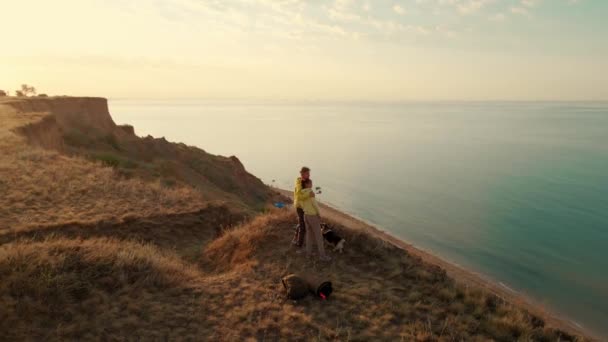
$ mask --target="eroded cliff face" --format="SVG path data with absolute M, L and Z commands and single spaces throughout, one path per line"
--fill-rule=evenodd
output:
M 117 126 L 109 113 L 107 100 L 103 98 L 83 97 L 55 97 L 53 98 L 18 98 L 4 103 L 21 115 L 32 116 L 31 123 L 16 129 L 31 144 L 63 153 L 100 161 L 105 164 L 113 167 L 122 175 L 128 177 L 140 177 L 146 179 L 158 179 L 170 186 L 176 184 L 187 184 L 199 190 L 207 200 L 224 200 L 255 209 L 261 208 L 269 198 L 271 191 L 259 179 L 247 172 L 238 158 L 212 155 L 199 148 L 170 142 L 163 138 L 154 138 L 150 136 L 142 138 L 135 135 L 133 126 Z
M 3 103 L 19 115 L 32 116 L 32 122 L 16 130 L 25 136 L 30 143 L 44 148 L 65 151 L 65 143 L 63 137 L 63 133 L 74 128 L 84 129 L 88 131 L 95 131 L 100 134 L 112 132 L 117 128 L 108 111 L 107 99 L 101 98 L 92 98 L 55 97 L 51 98 L 17 98 Z
M 53 97 L 51 98 L 16 98 L 12 101 L 6 102 L 6 104 L 13 108 L 19 113 L 47 113 L 53 115 L 57 122 L 62 126 L 79 125 L 87 125 L 95 127 L 100 130 L 113 130 L 116 126 L 109 113 L 107 101 L 105 98 L 89 97 Z

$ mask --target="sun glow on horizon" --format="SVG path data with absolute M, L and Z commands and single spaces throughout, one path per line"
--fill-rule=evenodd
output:
M 173 98 L 390 101 L 425 100 L 608 100 L 608 44 L 605 38 L 608 33 L 608 2 L 596 0 L 413 0 L 389 1 L 341 0 L 305 1 L 296 0 L 172 1 L 60 1 L 7 2 L 0 5 L 0 29 L 6 33 L 0 44 L 0 89 L 14 89 L 22 83 L 32 84 L 50 94 L 91 95 L 119 98 Z

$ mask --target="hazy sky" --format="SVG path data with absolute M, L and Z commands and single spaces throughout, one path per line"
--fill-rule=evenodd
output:
M 91 95 L 118 98 L 176 98 L 387 101 L 416 100 L 468 100 L 509 99 L 608 100 L 608 0 L 309 0 L 243 0 L 225 1 L 171 0 L 78 0 L 30 1 L 0 0 L 0 89 L 14 89 L 21 83 L 29 83 L 50 94 Z

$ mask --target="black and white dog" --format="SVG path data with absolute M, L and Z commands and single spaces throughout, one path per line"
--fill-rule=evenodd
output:
M 334 251 L 339 251 L 341 254 L 343 251 L 344 245 L 346 241 L 345 239 L 339 236 L 336 232 L 331 229 L 331 226 L 325 223 L 321 224 L 323 239 L 329 244 L 333 246 L 334 246 Z

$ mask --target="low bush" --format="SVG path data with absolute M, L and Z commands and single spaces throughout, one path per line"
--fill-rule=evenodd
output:
M 91 137 L 78 130 L 71 130 L 63 133 L 63 138 L 66 144 L 75 147 L 88 147 L 92 146 L 94 142 Z
M 137 167 L 137 163 L 129 159 L 114 154 L 112 153 L 107 152 L 103 153 L 98 153 L 91 155 L 92 159 L 102 162 L 102 164 L 115 168 L 119 168 L 132 169 Z
M 115 135 L 113 134 L 106 134 L 102 139 L 104 143 L 108 145 L 114 149 L 118 151 L 122 150 L 121 149 L 120 145 Z

